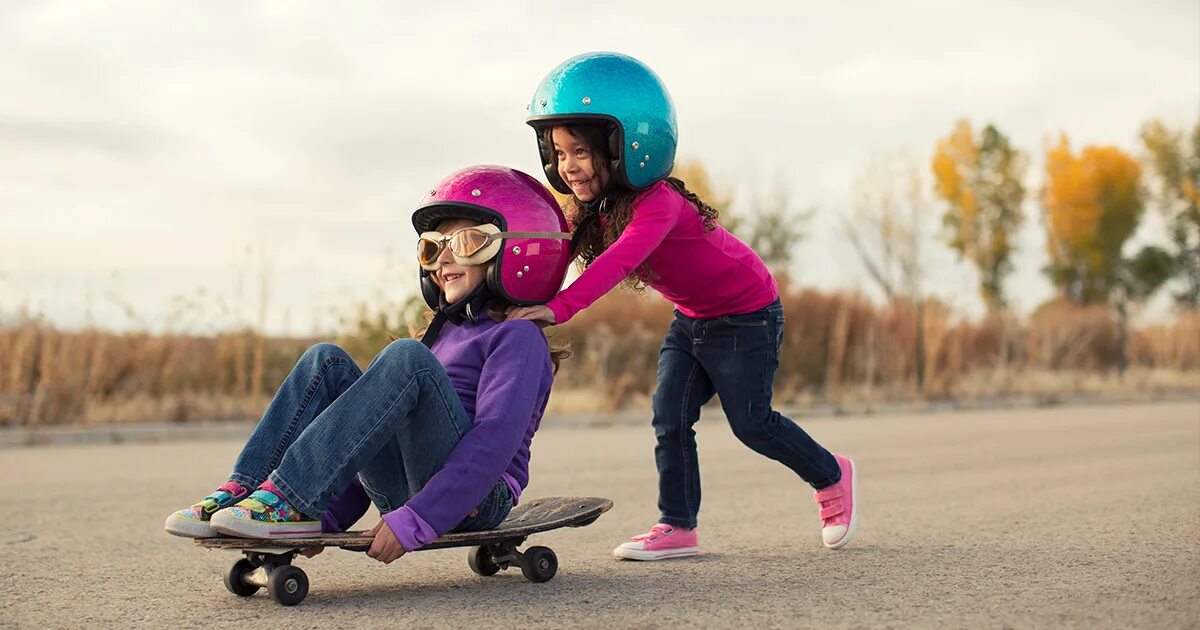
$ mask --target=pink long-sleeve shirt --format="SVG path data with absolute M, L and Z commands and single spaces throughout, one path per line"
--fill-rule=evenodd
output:
M 753 250 L 719 225 L 711 232 L 704 229 L 703 218 L 692 204 L 664 181 L 660 181 L 639 196 L 634 202 L 633 217 L 618 239 L 602 254 L 567 288 L 559 292 L 547 305 L 554 313 L 557 325 L 564 323 L 608 292 L 646 261 L 652 273 L 647 283 L 673 303 L 680 312 L 692 318 L 704 319 L 755 311 L 773 302 L 778 296 L 777 284 L 762 260 Z

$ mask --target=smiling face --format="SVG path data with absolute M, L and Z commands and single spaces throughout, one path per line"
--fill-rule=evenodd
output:
M 571 133 L 566 127 L 557 126 L 552 129 L 551 137 L 559 175 L 580 201 L 586 202 L 595 199 L 606 186 L 609 178 L 608 170 L 602 157 L 579 137 Z
M 456 262 L 449 247 L 444 247 L 437 260 L 440 266 L 437 271 L 430 272 L 432 279 L 445 294 L 447 302 L 454 303 L 468 295 L 484 281 L 486 272 L 490 263 L 481 265 L 464 266 Z M 439 223 L 435 229 L 444 235 L 449 235 L 460 229 L 480 225 L 477 221 L 466 219 L 448 219 Z

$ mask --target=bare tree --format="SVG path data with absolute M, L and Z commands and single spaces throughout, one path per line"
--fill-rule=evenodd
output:
M 921 164 L 903 152 L 876 156 L 872 159 L 863 175 L 854 182 L 852 213 L 843 222 L 844 231 L 870 277 L 891 303 L 907 298 L 914 305 L 916 316 L 915 367 L 918 389 L 923 391 L 925 380 L 924 289 L 925 270 L 922 264 L 922 244 L 925 227 L 931 219 L 933 210 L 921 177 Z
M 758 253 L 776 277 L 786 276 L 796 248 L 806 235 L 807 225 L 813 214 L 812 210 L 799 210 L 796 206 L 793 193 L 785 180 L 780 176 L 766 193 L 754 198 L 749 209 L 752 220 L 739 220 L 731 229 Z

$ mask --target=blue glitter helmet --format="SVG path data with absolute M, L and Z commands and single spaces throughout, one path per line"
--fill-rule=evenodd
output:
M 642 62 L 622 54 L 607 52 L 594 52 L 579 55 L 565 61 L 549 73 L 539 84 L 529 106 L 530 115 L 526 122 L 536 131 L 542 164 L 551 185 L 561 193 L 570 194 L 571 190 L 558 174 L 553 146 L 546 146 L 542 131 L 555 124 L 602 123 L 609 141 L 608 151 L 612 158 L 610 173 L 622 184 L 634 190 L 643 190 L 669 175 L 674 165 L 677 142 L 677 129 L 673 103 L 665 86 L 656 74 Z

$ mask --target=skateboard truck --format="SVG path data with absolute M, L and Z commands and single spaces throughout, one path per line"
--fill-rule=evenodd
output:
M 518 546 L 524 542 L 524 538 L 471 547 L 468 554 L 468 563 L 473 572 L 481 576 L 491 576 L 514 565 L 519 567 L 527 580 L 537 583 L 545 582 L 553 578 L 557 571 L 558 562 L 556 554 L 550 548 L 539 546 L 530 547 L 523 552 L 517 550 Z
M 254 594 L 261 588 L 265 588 L 274 600 L 281 605 L 290 606 L 300 603 L 308 594 L 309 582 L 307 576 L 303 570 L 290 564 L 299 551 L 294 550 L 281 553 L 272 553 L 255 550 L 245 550 L 245 557 L 234 564 L 225 575 L 225 586 L 232 593 L 241 597 L 248 597 Z

